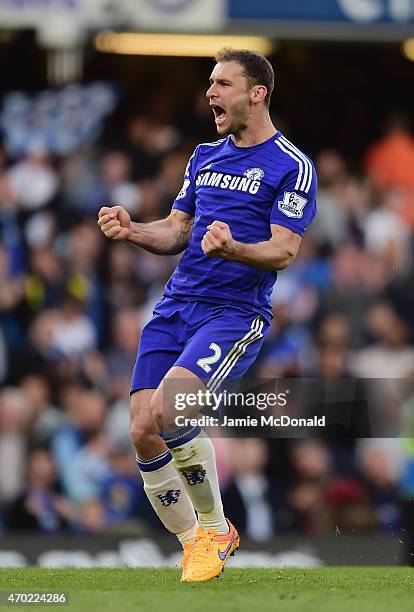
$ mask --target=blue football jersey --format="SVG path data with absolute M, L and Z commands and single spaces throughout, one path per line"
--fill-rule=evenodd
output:
M 176 269 L 167 283 L 164 295 L 175 299 L 197 300 L 220 304 L 226 303 L 258 312 L 269 320 L 271 316 L 271 294 L 278 272 L 260 271 L 248 265 L 219 258 L 208 257 L 202 252 L 201 243 L 208 226 L 216 220 L 228 223 L 234 239 L 243 243 L 257 243 L 271 239 L 271 224 L 281 225 L 302 236 L 305 230 L 316 214 L 316 201 L 317 181 L 314 166 L 310 159 L 285 138 L 280 131 L 263 143 L 248 147 L 239 147 L 235 145 L 231 136 L 215 142 L 198 145 L 188 163 L 182 188 L 173 204 L 174 208 L 194 216 L 194 224 L 191 239 Z

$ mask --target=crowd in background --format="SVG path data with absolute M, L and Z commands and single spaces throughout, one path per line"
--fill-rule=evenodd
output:
M 95 225 L 100 206 L 113 202 L 126 208 L 134 220 L 145 222 L 166 216 L 181 185 L 187 159 L 198 142 L 215 139 L 213 122 L 201 93 L 196 95 L 192 116 L 175 117 L 168 99 L 155 98 L 145 114 L 126 117 L 121 127 L 108 120 L 102 137 L 63 157 L 52 156 L 45 142 L 34 140 L 23 156 L 11 159 L 4 144 L 0 146 L 0 534 L 15 531 L 97 533 L 107 530 L 133 529 L 140 524 L 160 529 L 143 493 L 128 437 L 129 383 L 139 335 L 178 260 L 178 256 L 159 257 L 127 244 L 107 241 Z M 371 144 L 358 165 L 343 158 L 339 150 L 314 150 L 319 181 L 318 216 L 303 239 L 298 260 L 279 276 L 273 295 L 275 317 L 253 372 L 258 377 L 295 377 L 409 379 L 414 377 L 414 140 L 402 117 L 393 117 L 382 140 Z M 254 540 L 263 541 L 279 533 L 331 534 L 339 532 L 390 533 L 401 538 L 404 510 L 414 492 L 413 449 L 410 441 L 396 438 L 331 440 L 276 440 L 215 438 L 219 472 L 227 515 Z M 414 397 L 405 397 L 404 414 L 411 414 Z M 293 125 L 284 127 L 285 135 L 295 141 Z

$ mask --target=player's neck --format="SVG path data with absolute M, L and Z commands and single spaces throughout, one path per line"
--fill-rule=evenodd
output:
M 241 147 L 247 147 L 259 144 L 271 138 L 277 131 L 268 114 L 260 120 L 255 120 L 241 132 L 237 134 L 232 134 L 232 138 L 236 146 Z

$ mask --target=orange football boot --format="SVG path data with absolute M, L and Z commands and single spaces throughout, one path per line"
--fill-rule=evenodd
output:
M 226 562 L 235 552 L 238 549 L 240 540 L 238 532 L 228 519 L 226 519 L 229 527 L 229 533 L 225 535 L 218 534 L 216 530 L 212 529 L 205 530 L 201 527 L 198 528 L 196 536 L 189 542 L 187 546 L 191 545 L 191 549 L 185 563 L 186 568 L 183 574 L 182 581 L 188 582 L 209 580 L 220 575 L 224 568 Z

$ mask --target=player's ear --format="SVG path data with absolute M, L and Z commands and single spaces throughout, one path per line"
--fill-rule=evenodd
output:
M 256 85 L 252 87 L 251 92 L 251 99 L 253 103 L 259 103 L 265 100 L 267 94 L 267 90 L 266 86 L 262 85 Z

